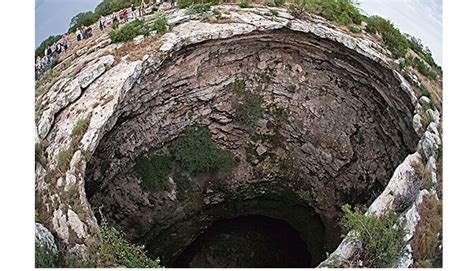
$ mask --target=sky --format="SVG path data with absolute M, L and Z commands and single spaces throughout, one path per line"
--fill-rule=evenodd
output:
M 35 0 L 35 47 L 39 46 L 41 42 L 51 35 L 56 35 L 65 33 L 69 29 L 69 25 L 71 18 L 80 12 L 91 11 L 102 1 L 100 0 Z
M 442 0 L 359 0 L 360 6 L 363 12 L 369 15 L 379 15 L 392 21 L 401 31 L 421 39 L 423 44 L 429 47 L 433 54 L 435 61 L 442 66 Z M 35 13 L 35 48 L 45 39 L 49 36 L 65 33 L 68 29 L 70 20 L 73 16 L 80 12 L 93 10 L 101 0 L 36 0 Z

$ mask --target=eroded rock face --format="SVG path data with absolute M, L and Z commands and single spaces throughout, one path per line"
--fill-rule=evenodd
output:
M 42 98 L 46 109 L 38 124 L 38 137 L 50 143 L 45 150 L 45 165 L 37 168 L 36 183 L 40 215 L 62 242 L 70 245 L 87 243 L 97 225 L 96 217 L 100 208 L 110 224 L 125 232 L 128 239 L 145 245 L 151 257 L 160 257 L 166 266 L 172 265 L 184 250 L 206 229 L 221 219 L 232 219 L 239 216 L 256 215 L 284 220 L 301 234 L 311 255 L 311 266 L 315 266 L 340 243 L 340 222 L 342 204 L 369 205 L 379 196 L 375 212 L 390 205 L 391 198 L 382 192 L 398 166 L 408 154 L 415 152 L 420 134 L 425 140 L 417 146 L 426 156 L 435 156 L 440 144 L 437 130 L 422 131 L 419 118 L 412 119 L 417 100 L 402 77 L 390 68 L 385 50 L 371 41 L 352 37 L 317 17 L 298 19 L 281 9 L 277 19 L 264 17 L 267 9 L 240 9 L 234 6 L 224 6 L 232 23 L 214 24 L 195 21 L 180 9 L 168 15 L 168 21 L 178 24 L 155 44 L 154 54 L 144 56 L 143 60 L 129 61 L 124 57 L 119 62 L 110 55 L 117 46 L 104 39 L 91 46 L 99 50 L 85 53 L 63 72 L 63 79 Z M 222 177 L 212 171 L 197 174 L 183 173 L 188 182 L 184 190 L 175 175 L 166 176 L 166 187 L 144 191 L 140 185 L 143 181 L 135 169 L 137 157 L 171 152 L 169 147 L 188 128 L 197 125 L 209 129 L 214 143 L 221 149 L 229 150 L 239 161 L 228 176 Z M 263 112 L 254 125 L 249 125 L 237 117 L 238 108 L 249 96 L 261 99 L 259 106 Z M 72 145 L 74 149 L 65 170 L 57 172 L 59 153 Z M 74 128 L 80 120 L 87 120 L 86 129 L 74 146 Z M 65 99 L 57 99 L 56 88 L 67 94 Z M 78 92 L 63 91 L 74 82 Z M 439 111 L 432 110 L 433 119 L 439 120 Z M 180 171 L 180 165 L 173 161 L 173 171 Z M 99 62 L 93 60 L 105 53 Z
M 417 136 L 411 127 L 413 106 L 409 96 L 399 89 L 399 83 L 391 71 L 335 43 L 307 34 L 301 34 L 285 30 L 276 30 L 203 43 L 184 48 L 163 61 L 161 65 L 144 65 L 149 74 L 142 76 L 118 109 L 121 114 L 114 128 L 104 136 L 88 166 L 86 184 L 91 204 L 98 207 L 103 205 L 108 220 L 121 229 L 133 240 L 140 240 L 148 245 L 151 255 L 161 256 L 166 263 L 172 261 L 184 247 L 174 248 L 172 244 L 189 244 L 197 234 L 213 221 L 230 214 L 214 214 L 201 211 L 207 206 L 221 204 L 230 198 L 239 201 L 270 196 L 285 202 L 285 193 L 293 192 L 294 196 L 287 204 L 302 202 L 320 216 L 325 227 L 330 228 L 320 246 L 329 251 L 338 243 L 341 232 L 336 223 L 341 214 L 339 208 L 343 203 L 364 204 L 372 201 L 388 182 L 394 169 L 415 147 Z M 139 177 L 133 169 L 138 156 L 167 151 L 167 146 L 188 127 L 196 124 L 208 127 L 215 142 L 222 148 L 230 150 L 241 161 L 230 177 L 222 180 L 211 174 L 190 176 L 194 195 L 192 200 L 181 201 L 170 195 L 177 192 L 175 187 L 165 190 L 158 188 L 148 193 L 141 190 Z M 264 113 L 255 128 L 250 128 L 235 119 L 235 110 L 247 92 L 262 97 Z M 233 198 L 233 193 L 243 190 L 253 195 Z M 246 86 L 237 90 L 232 87 L 237 81 Z M 255 152 L 257 162 L 247 158 Z M 160 246 L 152 245 L 156 240 L 160 240 Z M 217 202 L 209 198 L 219 195 Z M 280 191 L 275 191 L 274 186 L 280 186 Z M 181 230 L 169 230 L 177 227 Z

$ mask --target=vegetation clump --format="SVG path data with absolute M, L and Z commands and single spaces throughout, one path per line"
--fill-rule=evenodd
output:
M 173 179 L 176 185 L 176 196 L 179 201 L 183 201 L 189 198 L 193 195 L 194 192 L 193 187 L 191 181 L 185 173 L 183 172 L 178 171 L 173 175 Z
M 102 16 L 108 15 L 114 12 L 116 12 L 124 8 L 128 8 L 129 7 L 133 4 L 138 7 L 141 3 L 141 0 L 102 0 L 96 7 L 94 11 L 94 13 L 98 15 L 98 16 Z
M 355 242 L 360 241 L 362 248 L 357 255 L 364 265 L 364 267 L 375 267 L 379 268 L 384 267 L 388 268 L 393 267 L 394 263 L 404 254 L 404 245 L 403 240 L 405 233 L 405 224 L 395 212 L 389 211 L 378 217 L 372 214 L 366 215 L 357 208 L 353 211 L 351 209 L 347 204 L 342 207 L 345 216 L 343 224 L 347 231 L 354 231 L 355 235 L 351 241 Z
M 72 18 L 70 22 L 70 26 L 68 30 L 68 34 L 74 32 L 79 28 L 82 26 L 88 26 L 93 24 L 97 22 L 97 21 L 100 17 L 100 15 L 94 12 L 89 11 L 87 12 L 83 12 L 79 13 Z
M 40 246 L 38 243 L 35 243 L 35 268 L 74 268 L 78 267 L 83 268 L 101 268 L 116 267 L 139 268 L 160 268 L 160 260 L 152 260 L 146 254 L 143 246 L 139 246 L 129 243 L 124 237 L 123 233 L 108 224 L 103 216 L 97 235 L 98 242 L 94 243 L 90 245 L 90 253 L 88 253 L 88 259 L 82 259 L 75 255 L 67 251 L 66 247 L 60 246 L 57 254 L 53 253 L 45 247 Z
M 230 151 L 218 148 L 212 140 L 210 132 L 206 127 L 200 126 L 193 126 L 185 130 L 184 134 L 171 144 L 171 151 L 175 160 L 179 162 L 184 169 L 192 173 L 198 173 L 207 172 L 213 170 L 217 170 L 220 177 L 226 177 L 237 163 L 237 161 Z
M 288 113 L 282 108 L 274 104 L 272 106 L 271 104 L 270 111 L 271 113 L 279 122 L 280 123 L 288 122 Z
M 293 0 L 293 4 L 292 7 L 298 11 L 304 11 L 317 14 L 329 20 L 337 23 L 343 25 L 348 26 L 352 24 L 360 25 L 364 16 L 363 16 L 353 0 Z
M 400 58 L 405 56 L 410 45 L 407 39 L 390 21 L 383 18 L 379 16 L 372 16 L 367 18 L 367 25 L 365 30 L 369 33 L 377 33 L 381 35 L 384 43 L 391 52 L 395 58 Z
M 59 267 L 58 264 L 58 259 L 57 257 L 51 250 L 44 246 L 39 245 L 36 241 L 35 243 L 35 267 L 38 268 L 52 268 Z
M 244 8 L 248 8 L 252 7 L 252 6 L 248 0 L 241 0 L 239 4 L 239 7 Z
M 171 160 L 168 156 L 162 155 L 155 155 L 147 159 L 143 156 L 141 156 L 137 159 L 135 167 L 136 172 L 140 175 L 142 181 L 140 185 L 144 191 L 151 191 L 158 185 L 163 189 L 167 189 L 166 179 L 169 175 L 172 168 L 172 164 Z
M 168 24 L 165 16 L 162 12 L 158 12 L 155 16 L 155 20 L 153 24 L 152 28 L 158 32 L 156 33 L 162 34 L 166 32 L 168 28 Z
M 283 6 L 285 4 L 285 0 L 275 0 L 273 1 L 276 6 Z
M 212 3 L 201 3 L 197 4 L 193 4 L 189 6 L 186 12 L 188 14 L 201 14 L 210 11 L 210 9 L 212 5 Z
M 149 30 L 148 26 L 144 24 L 144 22 L 139 20 L 135 20 L 124 25 L 124 26 L 117 30 L 110 30 L 109 32 L 109 36 L 112 42 L 113 43 L 117 43 L 131 40 L 137 36 L 140 35 L 148 35 L 149 31 Z
M 100 244 L 99 242 L 97 257 L 99 257 L 98 263 L 103 266 L 123 266 L 129 268 L 156 268 L 160 267 L 160 261 L 150 259 L 145 253 L 144 247 L 131 244 L 125 240 L 123 234 L 116 229 L 108 225 L 107 220 L 103 219 L 100 227 L 99 236 Z
M 292 84 L 288 84 L 286 88 L 287 88 L 288 92 L 293 93 L 297 92 L 296 91 L 296 85 Z
M 263 115 L 264 110 L 262 108 L 263 98 L 259 95 L 248 92 L 244 92 L 244 98 L 243 102 L 239 103 L 236 108 L 235 114 L 235 118 L 237 122 L 242 124 L 250 128 L 256 127 L 257 122 Z

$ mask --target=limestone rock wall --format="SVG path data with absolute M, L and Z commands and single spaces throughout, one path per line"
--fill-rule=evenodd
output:
M 206 222 L 186 233 L 181 241 L 190 242 L 200 230 L 218 217 L 198 211 L 224 201 L 230 192 L 215 192 L 215 185 L 234 192 L 252 186 L 250 198 L 273 191 L 282 178 L 269 160 L 246 161 L 246 148 L 250 143 L 259 156 L 268 153 L 290 160 L 293 167 L 299 170 L 297 176 L 284 176 L 285 183 L 274 196 L 294 195 L 287 201 L 304 205 L 319 214 L 325 228 L 337 228 L 322 240 L 327 249 L 335 248 L 339 241 L 340 229 L 335 226 L 341 212 L 335 207 L 347 202 L 362 204 L 374 201 L 370 211 L 376 212 L 391 205 L 387 193 L 401 182 L 410 182 L 409 164 L 416 160 L 433 162 L 441 143 L 437 128 L 440 113 L 434 108 L 430 109 L 435 120 L 424 133 L 419 124 L 420 112 L 426 99 L 417 99 L 407 82 L 390 67 L 388 52 L 376 43 L 362 37 L 354 37 L 316 16 L 300 19 L 280 8 L 276 17 L 267 17 L 268 9 L 241 9 L 235 6 L 220 5 L 212 9 L 226 10 L 227 23 L 209 23 L 197 21 L 195 16 L 178 10 L 166 15 L 174 27 L 146 49 L 147 55 L 136 61 L 112 56 L 120 47 L 102 38 L 87 51 L 68 61 L 69 67 L 62 72 L 59 80 L 36 100 L 44 110 L 37 125 L 37 144 L 43 146 L 44 161 L 36 165 L 37 208 L 42 221 L 60 241 L 71 246 L 83 244 L 94 238 L 97 221 L 91 206 L 103 208 L 105 216 L 130 239 L 150 245 L 153 255 L 167 254 L 172 259 L 181 248 L 165 250 L 152 246 L 154 238 L 174 243 L 173 232 L 160 230 L 184 223 L 189 218 L 199 218 Z M 200 176 L 193 180 L 199 184 L 197 190 L 202 196 L 196 204 L 190 207 L 175 199 L 175 189 L 145 193 L 139 187 L 139 180 L 132 170 L 137 156 L 163 150 L 187 127 L 194 124 L 208 126 L 215 142 L 222 148 L 231 150 L 241 161 L 231 177 L 222 184 L 212 183 L 212 176 Z M 262 95 L 265 112 L 254 132 L 234 121 L 235 104 L 241 102 L 242 96 L 227 89 L 236 80 L 245 80 L 245 92 Z M 80 121 L 85 121 L 87 129 L 78 134 L 75 128 Z M 351 249 L 343 242 L 337 250 L 349 255 Z M 263 139 L 276 135 L 279 143 L 275 145 Z M 285 114 L 285 119 L 279 120 L 274 108 Z M 66 156 L 66 166 L 60 166 L 61 156 Z M 267 123 L 278 123 L 278 131 L 270 127 Z M 384 191 L 379 197 L 366 191 Z M 257 188 L 260 183 L 271 183 L 272 186 Z M 416 153 L 405 159 L 406 154 Z

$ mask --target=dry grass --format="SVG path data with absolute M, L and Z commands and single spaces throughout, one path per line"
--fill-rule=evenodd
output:
M 418 211 L 420 215 L 420 220 L 415 230 L 414 236 L 411 243 L 413 249 L 414 267 L 419 268 L 424 268 L 441 267 L 442 263 L 442 251 L 438 248 L 441 242 L 442 230 L 442 203 L 433 196 L 425 196 L 422 203 L 418 207 Z

